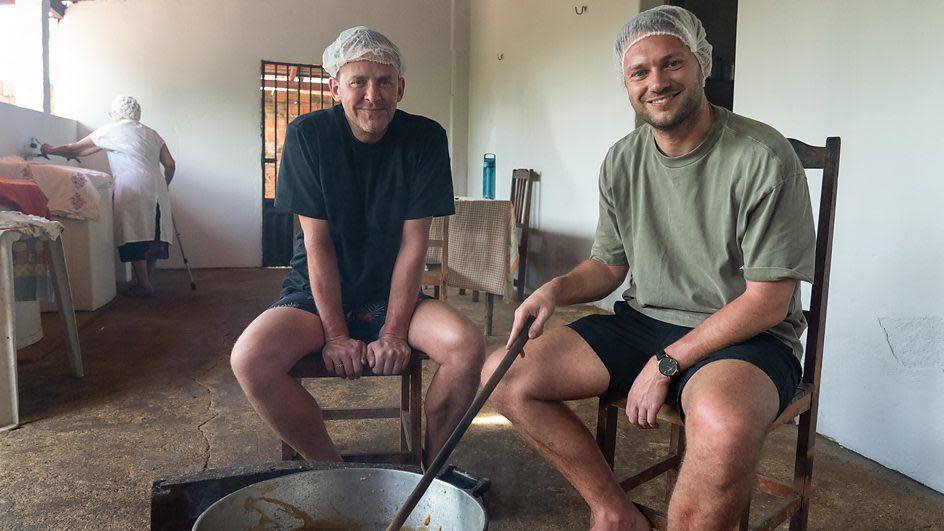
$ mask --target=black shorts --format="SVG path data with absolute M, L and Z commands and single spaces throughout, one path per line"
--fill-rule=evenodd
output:
M 384 324 L 387 310 L 388 300 L 381 300 L 343 308 L 345 315 L 350 337 L 368 343 L 377 340 Z M 307 291 L 290 291 L 282 293 L 279 300 L 272 304 L 269 308 L 290 307 L 299 309 L 313 314 L 318 315 L 316 304 L 311 293 Z M 433 298 L 420 292 L 417 303 Z
M 590 315 L 567 325 L 582 337 L 600 358 L 610 374 L 610 382 L 604 398 L 624 398 L 634 381 L 645 365 L 655 353 L 678 340 L 693 329 L 663 322 L 646 316 L 632 308 L 623 300 L 614 305 L 614 315 Z M 674 378 L 669 388 L 666 403 L 674 407 L 682 414 L 681 397 L 683 388 L 695 372 L 708 363 L 724 359 L 736 359 L 746 361 L 758 367 L 768 375 L 776 387 L 779 395 L 781 412 L 791 402 L 800 379 L 802 370 L 798 361 L 790 347 L 770 334 L 762 333 L 744 342 L 729 346 L 703 358 Z

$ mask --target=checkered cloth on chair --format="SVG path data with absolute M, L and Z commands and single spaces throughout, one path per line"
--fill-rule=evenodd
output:
M 449 270 L 447 280 L 449 286 L 492 293 L 501 296 L 508 294 L 510 257 L 509 252 L 513 220 L 512 202 L 504 200 L 488 200 L 457 198 L 455 215 L 450 219 L 449 260 Z

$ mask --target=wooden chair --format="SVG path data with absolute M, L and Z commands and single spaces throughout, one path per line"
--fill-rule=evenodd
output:
M 539 179 L 539 175 L 532 169 L 515 169 L 512 176 L 510 198 L 514 206 L 514 214 L 515 226 L 520 229 L 520 238 L 518 246 L 518 260 L 517 277 L 515 281 L 517 300 L 523 300 L 526 275 L 528 237 L 530 222 L 532 184 Z
M 422 448 L 422 361 L 428 358 L 426 354 L 414 349 L 410 363 L 401 374 L 387 377 L 399 377 L 401 382 L 400 406 L 386 407 L 336 408 L 326 408 L 322 410 L 325 421 L 361 419 L 398 419 L 400 427 L 400 452 L 342 453 L 343 460 L 351 462 L 368 463 L 388 463 L 420 465 Z M 303 358 L 293 368 L 289 374 L 298 379 L 313 378 L 338 378 L 333 372 L 326 369 L 319 351 Z M 290 446 L 282 440 L 282 460 L 296 460 L 302 457 Z M 381 377 L 373 374 L 365 367 L 365 377 Z
M 520 231 L 520 237 L 518 247 L 518 259 L 517 276 L 515 281 L 517 301 L 521 301 L 524 297 L 524 290 L 526 275 L 528 232 L 529 234 L 532 188 L 532 183 L 539 180 L 539 175 L 533 169 L 515 169 L 512 176 L 510 198 L 514 208 L 514 224 Z M 486 293 L 486 335 L 491 337 L 494 308 L 494 294 Z M 472 298 L 473 302 L 479 302 L 479 291 L 473 291 Z M 464 290 L 460 290 L 460 295 L 464 294 Z
M 448 250 L 449 220 L 448 216 L 434 218 L 432 221 L 428 246 L 432 256 L 437 256 L 438 263 L 426 263 L 426 269 L 422 276 L 421 287 L 434 286 L 434 297 L 444 301 L 448 298 L 446 284 L 448 269 Z
M 803 311 L 809 324 L 802 380 L 790 405 L 772 424 L 768 432 L 799 417 L 793 484 L 789 485 L 758 474 L 755 487 L 777 499 L 773 510 L 764 515 L 760 523 L 752 527 L 749 521 L 750 502 L 740 518 L 739 529 L 771 530 L 789 518 L 791 531 L 807 529 L 811 491 L 821 367 L 824 341 L 840 150 L 840 137 L 828 137 L 825 148 L 810 146 L 794 139 L 789 140 L 806 169 L 823 169 L 815 254 L 815 266 L 810 309 Z M 677 411 L 664 405 L 659 414 L 659 420 L 671 424 L 670 456 L 638 473 L 620 478 L 621 486 L 626 492 L 663 474 L 667 476 L 666 501 L 673 490 L 685 446 L 684 425 Z M 627 402 L 623 399 L 611 402 L 599 401 L 596 441 L 609 465 L 613 468 L 618 419 Z M 638 506 L 657 528 L 665 528 L 667 523 L 665 514 L 646 507 Z
M 322 410 L 325 421 L 364 419 L 400 419 L 400 452 L 342 453 L 344 461 L 375 463 L 391 463 L 419 465 L 421 461 L 422 441 L 422 361 L 429 358 L 422 351 L 414 350 L 410 363 L 399 376 L 401 382 L 400 407 L 360 408 L 326 408 Z M 448 258 L 448 217 L 434 218 L 430 230 L 429 249 L 437 249 L 440 256 L 439 264 L 429 264 L 423 274 L 421 286 L 434 286 L 435 297 L 445 300 L 447 295 L 445 284 Z M 334 372 L 325 368 L 320 352 L 315 352 L 303 358 L 291 369 L 290 376 L 300 379 L 337 378 Z M 282 440 L 282 460 L 300 459 L 299 454 L 289 445 Z M 377 377 L 369 369 L 365 368 L 364 377 Z

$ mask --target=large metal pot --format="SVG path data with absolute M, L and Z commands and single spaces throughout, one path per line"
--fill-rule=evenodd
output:
M 377 468 L 339 468 L 302 472 L 260 482 L 231 493 L 210 506 L 194 524 L 193 531 L 282 530 L 312 529 L 347 530 L 384 530 L 422 476 L 408 471 Z M 441 480 L 435 480 L 403 526 L 407 529 L 481 531 L 487 528 L 487 518 L 484 509 L 477 499 L 467 492 Z

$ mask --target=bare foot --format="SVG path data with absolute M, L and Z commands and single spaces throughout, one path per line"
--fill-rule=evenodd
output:
M 652 531 L 652 525 L 644 515 L 630 502 L 621 513 L 608 513 L 593 514 L 593 525 L 590 531 Z
M 157 296 L 153 287 L 149 288 L 145 288 L 139 285 L 135 285 L 130 287 L 128 291 L 128 295 L 132 297 L 143 298 L 152 298 Z

